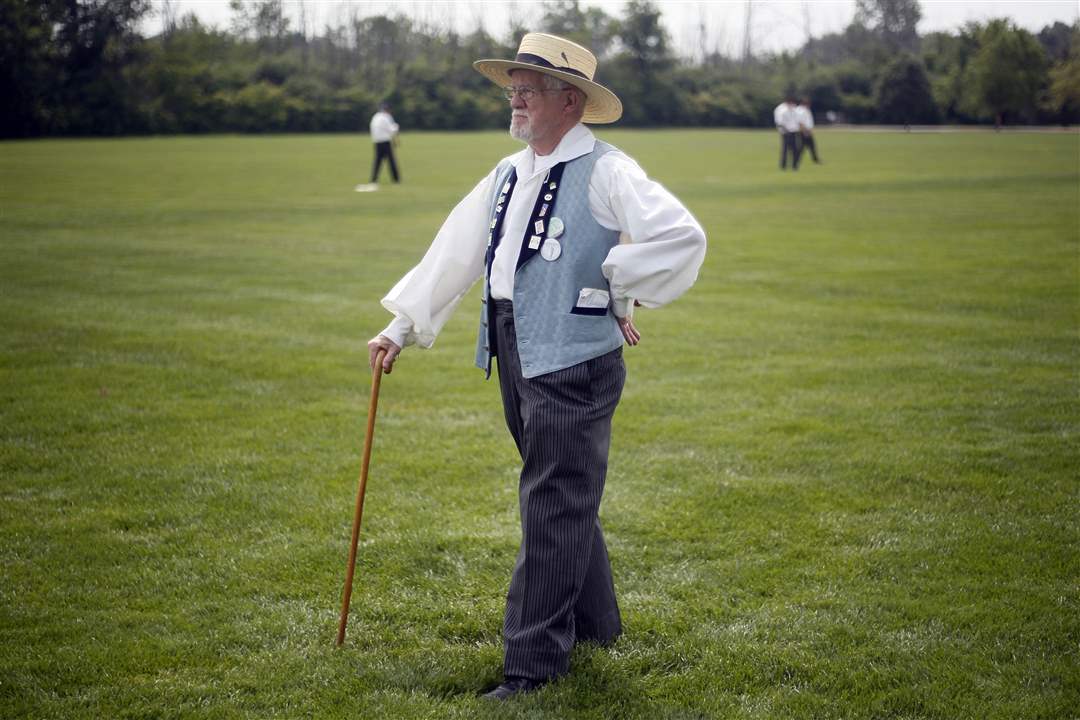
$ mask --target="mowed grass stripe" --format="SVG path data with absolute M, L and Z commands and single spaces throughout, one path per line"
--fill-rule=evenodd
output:
M 485 707 L 473 694 L 499 676 L 501 608 L 517 542 L 516 455 L 502 423 L 497 387 L 470 367 L 479 301 L 474 287 L 431 351 L 409 350 L 384 383 L 347 646 L 332 650 L 368 392 L 365 341 L 389 319 L 377 300 L 422 254 L 449 210 L 515 143 L 503 134 L 407 134 L 400 149 L 405 184 L 364 195 L 350 190 L 370 172 L 370 150 L 363 136 L 214 137 L 8 143 L 0 145 L 0 470 L 0 706 L 5 717 L 838 717 L 1070 717 L 1078 714 L 1078 399 L 1077 270 L 1080 135 L 818 133 L 823 165 L 780 174 L 773 132 L 691 130 L 643 132 L 599 129 L 684 200 L 707 229 L 711 246 L 698 283 L 684 299 L 662 310 L 638 310 L 645 343 L 627 352 L 629 379 L 617 419 L 603 512 L 627 633 L 613 649 L 578 648 L 570 677 L 507 710 Z

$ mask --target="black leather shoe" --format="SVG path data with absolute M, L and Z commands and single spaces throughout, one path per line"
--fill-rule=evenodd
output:
M 483 698 L 502 701 L 519 695 L 523 695 L 532 692 L 545 684 L 545 682 L 522 677 L 507 677 L 501 684 L 492 690 L 482 695 Z

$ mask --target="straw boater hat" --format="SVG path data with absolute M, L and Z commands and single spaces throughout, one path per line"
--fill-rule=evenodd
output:
M 617 96 L 607 88 L 593 81 L 597 63 L 595 56 L 587 49 L 564 38 L 542 33 L 529 33 L 522 38 L 516 58 L 512 60 L 486 59 L 475 61 L 472 66 L 484 76 L 501 86 L 512 85 L 510 71 L 517 69 L 531 70 L 554 76 L 580 89 L 587 97 L 582 122 L 598 124 L 616 122 L 622 115 L 622 105 Z

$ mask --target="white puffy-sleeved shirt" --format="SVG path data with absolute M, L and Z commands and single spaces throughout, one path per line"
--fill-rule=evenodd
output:
M 682 203 L 660 184 L 648 178 L 635 161 L 616 149 L 598 158 L 589 181 L 589 209 L 600 226 L 623 233 L 623 242 L 611 249 L 601 268 L 610 285 L 613 312 L 620 318 L 628 315 L 634 299 L 647 307 L 657 307 L 678 298 L 694 283 L 705 255 L 706 239 L 703 229 Z M 429 348 L 455 308 L 474 282 L 483 276 L 496 167 L 451 211 L 421 262 L 405 275 L 382 300 L 382 305 L 396 316 L 382 334 L 403 348 L 414 343 Z M 581 123 L 570 130 L 551 154 L 538 157 L 530 147 L 506 158 L 515 166 L 518 179 L 510 199 L 503 224 L 503 238 L 523 238 L 541 184 L 548 170 L 558 163 L 572 160 L 593 151 L 596 137 Z M 491 271 L 491 297 L 498 299 L 512 299 L 519 243 L 512 240 L 498 244 Z
M 809 107 L 802 105 L 796 106 L 796 117 L 801 128 L 807 130 L 813 130 L 814 126 L 814 121 L 812 112 Z
M 786 102 L 783 102 L 774 109 L 774 122 L 778 130 L 785 132 L 798 132 L 800 129 L 796 106 Z
M 370 134 L 374 143 L 385 142 L 390 142 L 399 130 L 399 126 L 395 123 L 391 114 L 384 111 L 380 111 L 374 114 L 370 122 Z

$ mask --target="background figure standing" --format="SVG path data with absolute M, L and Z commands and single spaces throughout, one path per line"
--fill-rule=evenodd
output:
M 786 169 L 788 154 L 791 156 L 792 169 L 797 171 L 799 163 L 801 150 L 800 137 L 801 139 L 799 120 L 797 114 L 796 102 L 793 96 L 789 94 L 782 103 L 777 106 L 774 111 L 774 122 L 781 138 L 780 164 L 780 170 Z
M 394 147 L 399 130 L 399 126 L 394 120 L 390 112 L 389 103 L 383 102 L 378 105 L 378 110 L 372 117 L 370 123 L 370 132 L 375 151 L 370 183 L 365 185 L 358 185 L 355 189 L 359 191 L 372 191 L 378 188 L 378 175 L 384 159 L 388 161 L 391 175 L 394 183 L 398 183 L 400 179 L 394 155 Z
M 801 139 L 800 156 L 803 149 L 808 149 L 815 164 L 822 164 L 817 154 L 813 133 L 814 125 L 814 121 L 811 106 L 810 98 L 803 98 L 799 103 L 796 109 L 796 115 L 800 127 Z

